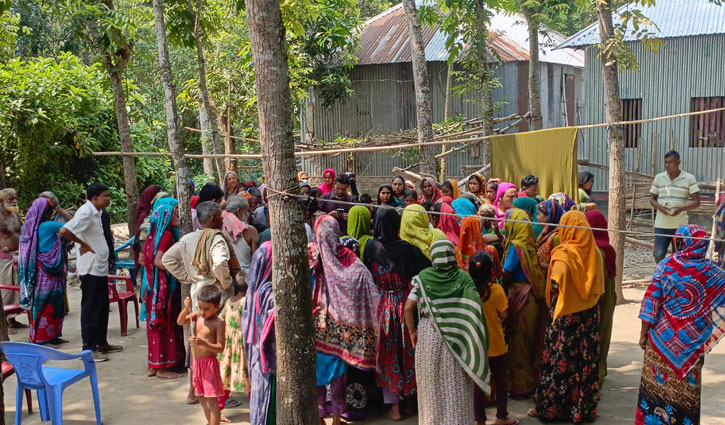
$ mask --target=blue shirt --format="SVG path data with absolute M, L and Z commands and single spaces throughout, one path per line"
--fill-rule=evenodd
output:
M 513 274 L 513 282 L 527 282 L 528 279 L 523 270 L 521 266 L 520 260 L 513 245 L 512 244 L 509 248 L 503 268 L 506 271 Z
M 62 222 L 50 221 L 45 221 L 39 225 L 38 232 L 38 246 L 39 252 L 44 253 L 48 252 L 52 249 L 56 239 L 56 237 L 61 228 L 66 224 Z

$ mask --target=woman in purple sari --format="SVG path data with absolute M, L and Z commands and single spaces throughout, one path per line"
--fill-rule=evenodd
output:
M 64 307 L 64 296 L 66 284 L 64 253 L 59 234 L 64 223 L 49 220 L 55 211 L 47 198 L 37 198 L 28 211 L 22 231 L 19 250 L 20 304 L 23 308 L 31 310 L 30 339 L 32 343 L 57 345 L 68 341 L 60 339 L 65 312 Z

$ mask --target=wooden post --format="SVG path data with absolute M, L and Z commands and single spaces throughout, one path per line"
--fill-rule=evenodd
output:
M 651 167 L 651 173 L 650 173 L 653 178 L 655 177 L 655 163 L 657 152 L 657 133 L 655 132 L 652 137 L 652 144 Z M 654 233 L 655 216 L 656 212 L 654 208 L 651 206 L 651 217 L 652 229 Z
M 632 198 L 632 202 L 630 212 L 630 216 L 628 226 L 627 225 L 628 231 L 632 229 L 635 211 L 636 193 L 637 186 L 636 181 L 634 184 L 633 182 Z
M 718 198 L 720 197 L 721 189 L 721 185 L 723 182 L 721 178 L 718 178 L 716 185 L 715 204 L 716 208 L 713 216 L 713 220 L 711 232 L 710 240 L 707 253 L 707 258 L 712 260 L 714 255 L 714 249 L 715 243 L 714 243 L 716 227 L 717 227 L 716 216 L 718 204 Z
M 670 141 L 669 150 L 671 151 L 675 150 L 674 136 L 674 132 L 673 128 L 670 128 Z

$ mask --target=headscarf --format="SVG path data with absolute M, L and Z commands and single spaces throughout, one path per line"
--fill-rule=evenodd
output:
M 358 240 L 360 248 L 360 258 L 364 260 L 365 247 L 368 241 L 372 239 L 371 232 L 371 224 L 370 211 L 364 206 L 357 205 L 352 207 L 349 211 L 347 225 L 347 235 Z
M 413 290 L 419 298 L 419 302 L 439 334 L 458 363 L 466 373 L 484 393 L 490 393 L 488 363 L 488 333 L 481 298 L 470 275 L 459 268 L 455 256 L 455 250 L 451 241 L 441 240 L 433 243 L 431 249 L 432 267 L 425 269 L 413 279 Z
M 263 206 L 259 206 L 254 212 L 253 215 L 253 219 L 254 223 L 264 227 L 265 228 L 269 227 L 267 221 L 265 212 L 267 207 Z
M 421 194 L 418 199 L 418 204 L 420 204 L 427 201 L 432 203 L 436 203 L 442 196 L 440 190 L 438 189 L 436 181 L 431 177 L 424 177 L 421 182 Z M 434 191 L 433 198 L 427 198 L 422 188 L 427 181 L 433 187 Z
M 41 223 L 48 219 L 52 210 L 49 199 L 43 198 L 37 198 L 30 207 L 26 215 L 19 242 L 19 254 L 18 267 L 20 291 L 19 302 L 24 309 L 30 309 L 33 305 L 35 295 L 35 287 L 38 279 L 37 270 L 39 264 L 47 274 L 53 276 L 63 276 L 63 252 L 60 237 L 56 234 L 52 249 L 44 253 L 39 252 L 38 230 Z
M 453 198 L 449 196 L 440 196 L 442 197 L 438 200 L 442 203 L 446 204 L 450 206 L 453 202 Z
M 483 204 L 476 196 L 470 193 L 466 192 L 465 192 L 460 195 L 460 198 L 465 199 L 472 203 L 476 209 L 481 205 Z
M 315 336 L 317 350 L 326 354 L 336 356 L 353 366 L 365 370 L 374 370 L 376 366 L 376 358 L 377 320 L 376 309 L 380 294 L 371 274 L 365 265 L 349 250 L 340 245 L 340 232 L 337 220 L 327 214 L 316 219 L 315 227 L 317 244 L 319 255 L 314 271 L 315 283 L 313 304 L 316 327 Z
M 560 192 L 549 195 L 549 199 L 553 199 L 556 200 L 565 212 L 570 210 L 577 205 L 575 203 L 566 193 Z
M 135 229 L 134 233 L 135 237 L 133 244 L 134 265 L 138 265 L 139 261 L 138 261 L 140 252 L 142 248 L 139 244 L 139 231 L 145 220 L 152 211 L 153 209 L 153 202 L 156 196 L 162 189 L 156 185 L 149 185 L 142 193 L 139 199 Z
M 553 319 L 587 310 L 596 305 L 600 296 L 604 293 L 604 281 L 601 271 L 603 267 L 603 261 L 586 217 L 583 213 L 576 211 L 571 211 L 563 214 L 560 224 L 567 226 L 575 226 L 579 228 L 565 227 L 560 227 L 560 245 L 554 248 L 547 277 L 546 292 L 547 305 L 551 306 L 551 287 L 552 281 L 556 281 L 558 285 L 558 294 Z M 561 263 L 565 268 L 557 267 L 557 263 Z
M 323 183 L 318 186 L 318 187 L 321 191 L 323 195 L 330 192 L 334 189 L 334 184 L 336 176 L 334 169 L 330 168 L 327 169 L 322 172 L 323 182 Z M 324 181 L 324 177 L 326 173 L 331 173 L 331 178 L 332 182 L 329 184 L 325 183 Z
M 393 194 L 393 190 L 391 185 L 385 184 L 380 186 L 378 190 L 377 199 L 378 205 L 381 205 L 380 200 L 380 194 L 383 189 L 387 189 L 389 190 L 391 194 L 391 198 L 390 199 L 387 203 L 387 205 L 391 205 L 395 206 L 396 204 L 395 196 Z
M 606 269 L 609 278 L 616 278 L 616 252 L 609 242 L 609 236 L 607 230 L 594 230 L 594 228 L 603 229 L 608 228 L 608 223 L 602 212 L 598 210 L 591 210 L 584 213 L 592 229 L 593 234 L 597 246 L 604 251 L 606 259 Z
M 517 208 L 513 208 L 506 212 L 506 219 L 515 220 L 505 222 L 506 239 L 502 263 L 505 263 L 511 246 L 513 246 L 518 257 L 523 271 L 536 297 L 540 299 L 543 295 L 543 291 L 545 287 L 545 276 L 538 264 L 533 228 L 526 212 Z
M 447 239 L 446 235 L 438 229 L 431 229 L 427 211 L 421 206 L 417 204 L 413 204 L 406 207 L 402 214 L 400 230 L 400 238 L 405 241 L 420 249 L 425 256 L 430 259 L 430 246 L 434 241 L 442 239 Z
M 437 229 L 440 229 L 452 243 L 456 246 L 458 245 L 460 238 L 460 226 L 457 217 L 454 215 L 455 211 L 449 204 L 441 203 L 439 207 L 437 205 L 436 210 L 440 209 L 440 214 Z
M 241 236 L 248 226 L 248 225 L 241 220 L 234 214 L 228 211 L 224 210 L 222 213 L 223 223 L 223 230 L 229 237 L 234 243 L 237 239 Z
M 639 316 L 642 321 L 650 324 L 649 337 L 650 345 L 677 374 L 679 379 L 683 379 L 702 357 L 716 345 L 725 333 L 725 297 L 722 292 L 725 285 L 725 272 L 706 258 L 709 240 L 705 239 L 696 240 L 691 238 L 707 238 L 708 235 L 702 227 L 695 225 L 683 225 L 676 231 L 675 238 L 677 252 L 659 263 L 644 297 Z
M 240 182 L 239 177 L 236 172 L 230 170 L 225 173 L 224 178 L 224 186 L 225 198 L 227 198 L 232 195 L 236 195 L 237 194 L 239 190 L 239 186 Z M 235 176 L 236 177 L 238 182 L 236 187 L 234 188 L 232 192 L 229 192 L 228 188 L 227 187 L 227 178 L 230 174 Z
M 578 174 L 578 186 L 580 187 L 586 183 L 594 178 L 594 176 L 591 172 L 587 171 L 579 171 Z M 588 191 L 584 191 L 588 193 L 587 194 L 591 195 L 591 190 Z
M 537 207 L 538 203 L 535 198 L 525 197 L 519 197 L 513 201 L 513 206 L 517 208 L 522 209 L 528 213 L 533 224 L 534 232 L 536 238 L 542 232 L 543 228 L 537 221 Z
M 538 204 L 537 209 L 547 216 L 547 220 L 543 227 L 542 231 L 537 237 L 536 241 L 537 251 L 537 255 L 540 263 L 549 264 L 551 260 L 551 256 L 554 246 L 553 247 L 554 240 L 559 231 L 559 227 L 555 226 L 549 226 L 549 224 L 558 224 L 564 212 L 558 202 L 554 199 L 549 199 Z
M 148 282 L 152 291 L 152 301 L 150 306 L 145 306 L 149 316 L 148 323 L 151 328 L 166 327 L 174 319 L 170 317 L 171 310 L 170 308 L 171 295 L 175 292 L 177 281 L 172 275 L 154 266 L 154 260 L 158 252 L 159 245 L 164 234 L 168 229 L 170 222 L 176 214 L 176 210 L 174 206 L 162 203 L 156 206 L 151 216 L 150 221 L 151 226 L 142 253 L 144 256 L 146 267 L 152 267 L 153 273 L 153 282 Z M 166 273 L 166 281 L 167 288 L 160 288 L 159 272 Z
M 342 236 L 340 240 L 341 245 L 351 251 L 359 258 L 361 257 L 360 250 L 360 244 L 358 240 L 352 237 L 348 236 Z
M 448 179 L 447 181 L 451 184 L 453 193 L 452 197 L 454 201 L 459 197 L 461 193 L 459 188 L 458 183 L 455 179 Z
M 159 199 L 154 202 L 152 210 L 154 210 L 160 206 L 165 205 L 173 207 L 178 207 L 178 200 L 174 198 L 170 197 L 165 197 Z M 180 230 L 177 226 L 171 229 L 174 240 L 177 241 L 180 239 Z
M 385 258 L 373 258 L 373 260 L 379 264 L 385 264 L 384 260 L 387 259 L 390 264 L 392 271 L 396 273 L 406 282 L 420 272 L 415 260 L 417 255 L 416 251 L 416 247 L 400 239 L 399 235 L 401 224 L 401 217 L 395 210 L 389 209 L 378 209 L 374 225 L 374 237 L 384 249 L 385 254 Z M 371 254 L 370 257 L 378 257 Z
M 481 203 L 488 203 L 489 201 L 486 196 L 485 190 L 487 185 L 485 178 L 479 173 L 474 173 L 469 177 L 475 177 L 480 182 L 479 187 L 479 191 L 475 193 L 469 192 L 478 198 Z
M 481 218 L 473 216 L 462 219 L 460 242 L 456 249 L 456 258 L 460 267 L 465 271 L 469 271 L 470 258 L 476 253 L 481 251 L 485 252 L 491 256 L 493 266 L 491 272 L 492 282 L 496 282 L 501 275 L 501 266 L 497 250 L 492 246 L 486 244 L 482 236 L 482 225 Z
M 505 182 L 498 184 L 496 199 L 493 205 L 496 207 L 496 219 L 502 219 L 505 217 L 505 213 L 499 213 L 500 200 L 506 191 L 512 188 L 516 188 L 515 184 Z M 506 223 L 500 220 L 498 224 L 500 229 L 504 229 Z
M 476 209 L 473 203 L 467 199 L 463 198 L 455 199 L 451 205 L 457 214 L 463 218 L 476 214 Z
M 155 197 L 161 190 L 160 186 L 155 185 L 151 185 L 144 189 L 139 199 L 135 229 L 135 233 L 137 234 L 140 227 L 146 217 L 151 213 L 152 209 L 152 205 Z

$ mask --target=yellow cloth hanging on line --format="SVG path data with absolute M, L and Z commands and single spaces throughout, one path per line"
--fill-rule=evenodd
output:
M 491 149 L 491 176 L 509 182 L 519 185 L 523 177 L 529 174 L 536 175 L 539 179 L 539 194 L 546 199 L 552 193 L 563 192 L 568 194 L 578 204 L 577 134 L 579 130 L 575 127 L 566 127 L 495 136 L 490 139 Z

